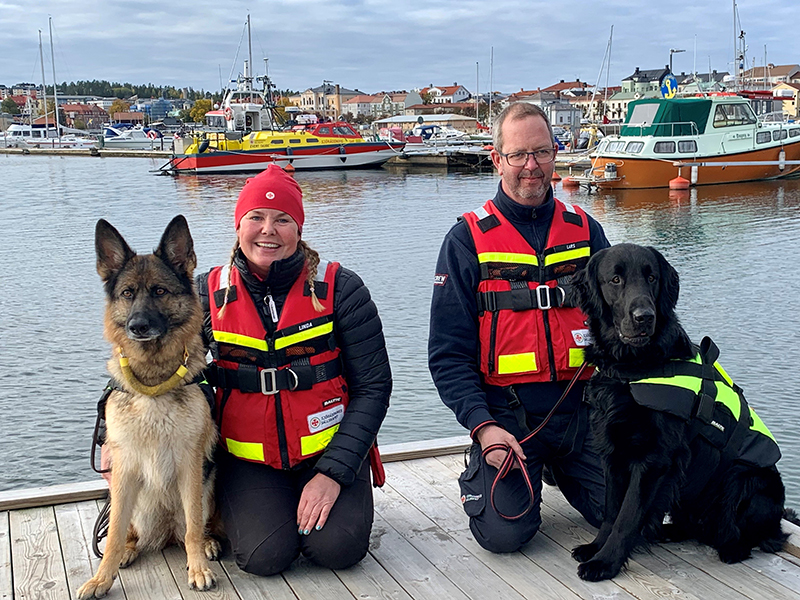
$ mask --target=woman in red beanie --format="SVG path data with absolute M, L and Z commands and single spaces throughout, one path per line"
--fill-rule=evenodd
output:
M 237 564 L 247 572 L 266 576 L 284 571 L 301 552 L 322 567 L 341 569 L 355 564 L 366 555 L 373 516 L 370 463 L 378 483 L 383 481 L 374 440 L 387 410 L 392 382 L 380 319 L 366 287 L 357 275 L 333 262 L 323 261 L 301 238 L 304 220 L 302 193 L 296 181 L 279 167 L 274 165 L 245 183 L 235 209 L 236 240 L 229 264 L 199 277 L 197 283 L 205 313 L 204 336 L 213 356 L 212 378 L 216 388 L 215 416 L 220 430 L 217 500 Z

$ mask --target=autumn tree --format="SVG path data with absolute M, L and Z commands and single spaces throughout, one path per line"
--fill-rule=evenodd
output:
M 198 99 L 195 103 L 190 112 L 190 116 L 194 122 L 201 123 L 204 121 L 206 113 L 211 110 L 213 105 L 211 99 Z
M 107 110 L 113 121 L 115 113 L 129 112 L 130 105 L 120 99 L 116 99 L 112 104 Z
M 7 96 L 0 104 L 0 112 L 7 113 L 13 115 L 17 115 L 21 112 L 19 107 L 13 99 Z

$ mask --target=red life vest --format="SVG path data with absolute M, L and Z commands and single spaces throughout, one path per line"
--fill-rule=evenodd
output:
M 320 261 L 314 290 L 325 310 L 317 312 L 312 305 L 305 266 L 287 295 L 273 335 L 267 333 L 258 310 L 237 269 L 231 268 L 229 298 L 221 319 L 218 315 L 226 290 L 228 267 L 216 267 L 209 272 L 208 282 L 211 305 L 211 321 L 216 347 L 214 361 L 217 380 L 217 419 L 220 429 L 220 439 L 230 453 L 242 459 L 266 464 L 277 469 L 287 469 L 323 451 L 337 430 L 348 403 L 348 394 L 333 333 L 334 280 L 339 264 Z
M 590 255 L 590 233 L 587 216 L 582 209 L 554 199 L 555 207 L 545 247 L 540 256 L 489 199 L 483 207 L 463 215 L 475 243 L 481 274 L 478 290 L 480 369 L 487 384 L 503 386 L 521 383 L 569 380 L 583 363 L 583 347 L 588 345 L 590 338 L 584 315 L 579 309 L 562 306 L 564 291 L 559 285 L 559 279 L 565 286 L 573 274 L 585 265 Z M 592 375 L 588 370 L 583 379 Z

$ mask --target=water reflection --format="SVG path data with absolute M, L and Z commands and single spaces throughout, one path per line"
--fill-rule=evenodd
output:
M 99 217 L 107 218 L 142 252 L 154 248 L 168 220 L 180 212 L 188 218 L 201 270 L 227 261 L 234 238 L 232 225 L 235 200 L 247 176 L 162 177 L 147 172 L 161 165 L 139 159 L 114 159 L 0 156 L 0 176 L 4 184 L 0 264 L 7 290 L 0 298 L 0 405 L 4 415 L 0 443 L 0 489 L 82 480 L 94 477 L 88 467 L 88 447 L 97 399 L 106 379 L 104 365 L 109 349 L 102 337 L 102 289 L 94 267 L 93 226 Z M 785 457 L 779 465 L 786 476 L 791 503 L 800 508 L 800 413 L 797 335 L 800 325 L 800 189 L 800 180 L 697 188 L 676 196 L 667 190 L 628 190 L 612 194 L 556 189 L 559 197 L 584 207 L 602 223 L 611 242 L 629 241 L 658 247 L 679 271 L 682 287 L 677 313 L 695 341 L 709 334 L 722 349 L 722 362 L 779 440 Z M 494 195 L 498 179 L 490 174 L 398 173 L 375 171 L 297 173 L 306 201 L 305 239 L 325 257 L 338 260 L 361 275 L 380 309 L 395 380 L 392 402 L 380 443 L 427 439 L 464 433 L 438 399 L 426 366 L 428 315 L 432 278 L 441 240 L 460 214 L 475 208 Z

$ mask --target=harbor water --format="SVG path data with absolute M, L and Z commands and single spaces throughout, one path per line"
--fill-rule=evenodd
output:
M 100 217 L 113 223 L 136 251 L 151 252 L 172 216 L 185 214 L 193 234 L 200 271 L 227 261 L 233 241 L 233 210 L 244 176 L 165 177 L 152 174 L 161 164 L 151 159 L 0 155 L 1 208 L 0 263 L 2 286 L 0 298 L 0 490 L 82 481 L 96 476 L 89 468 L 90 443 L 98 399 L 107 379 L 104 365 L 111 349 L 102 336 L 103 290 L 95 269 L 94 226 Z M 642 190 L 614 193 L 556 190 L 559 198 L 582 206 L 603 224 L 610 242 L 636 242 L 657 247 L 679 271 L 681 282 L 678 316 L 694 341 L 710 335 L 722 350 L 721 362 L 778 440 L 784 455 L 779 465 L 787 486 L 787 505 L 800 508 L 800 284 L 800 180 L 696 188 L 679 194 L 665 190 Z M 493 174 L 400 173 L 380 169 L 368 171 L 297 173 L 305 198 L 306 220 L 303 237 L 326 258 L 337 260 L 358 273 L 369 287 L 382 318 L 394 376 L 392 404 L 379 438 L 382 444 L 430 439 L 466 433 L 439 400 L 426 364 L 429 305 L 436 259 L 442 238 L 458 216 L 493 196 L 499 180 Z

